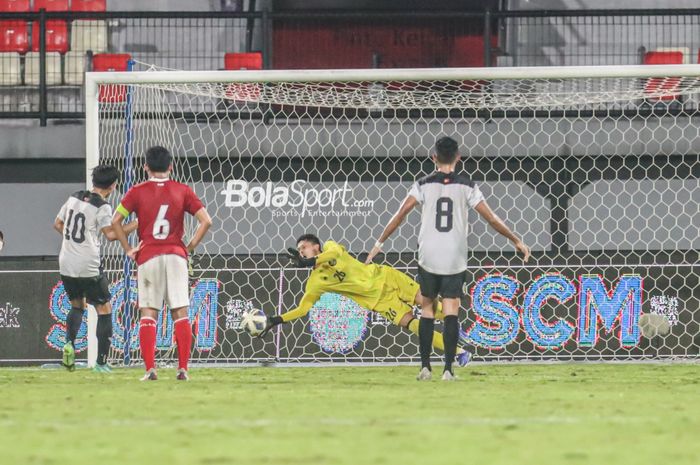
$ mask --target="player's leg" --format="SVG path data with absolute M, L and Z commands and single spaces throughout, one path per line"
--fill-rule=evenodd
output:
M 82 324 L 85 306 L 84 290 L 80 278 L 61 276 L 62 280 L 71 305 L 71 308 L 66 318 L 66 341 L 63 347 L 63 351 L 62 364 L 70 371 L 75 370 L 75 341 L 80 328 Z
M 98 343 L 98 349 L 97 362 L 94 370 L 98 372 L 110 372 L 111 370 L 107 362 L 107 359 L 111 345 L 112 334 L 113 330 L 112 325 L 112 309 L 110 301 L 111 296 L 109 290 L 109 286 L 106 278 L 102 275 L 95 280 L 93 285 L 87 291 L 87 301 L 95 307 L 97 314 L 97 320 L 96 335 Z
M 139 345 L 144 362 L 146 373 L 141 381 L 158 379 L 155 369 L 155 357 L 158 314 L 163 305 L 166 283 L 163 256 L 157 256 L 138 266 L 138 289 L 140 312 L 139 339 Z
M 458 327 L 458 344 L 461 344 L 461 347 L 457 347 L 455 359 L 460 367 L 466 366 L 471 360 L 472 353 L 473 349 L 465 331 Z M 434 319 L 445 322 L 445 314 L 443 310 L 443 304 L 439 298 L 434 300 Z M 423 302 L 424 298 L 419 289 L 415 296 L 414 301 L 416 305 L 420 305 L 420 302 Z M 441 349 L 444 353 L 444 342 L 443 334 L 435 332 L 440 335 L 440 341 L 443 345 Z M 415 323 L 416 328 L 419 326 L 417 320 Z M 433 347 L 437 347 L 434 339 Z
M 420 319 L 414 317 L 412 310 L 407 310 L 404 314 L 399 316 L 398 321 L 398 325 L 407 329 L 414 334 L 419 335 L 419 323 Z M 437 349 L 444 353 L 445 348 L 444 343 L 443 334 L 438 331 L 434 331 L 432 343 L 433 348 Z M 457 357 L 459 357 L 465 350 L 459 346 L 457 349 Z
M 419 267 L 419 273 L 420 291 L 424 300 L 420 303 L 421 307 L 421 316 L 418 329 L 419 337 L 419 351 L 421 359 L 421 371 L 416 379 L 420 380 L 427 380 L 431 378 L 431 372 L 430 357 L 432 353 L 431 349 L 434 330 L 434 317 L 435 309 L 434 307 L 437 296 L 440 283 L 438 276 L 428 272 Z
M 385 291 L 383 293 L 382 297 L 374 310 L 382 314 L 384 318 L 399 326 L 406 328 L 414 334 L 419 335 L 419 319 L 414 318 L 412 306 L 416 302 L 422 302 L 422 297 L 419 284 L 407 274 L 387 266 L 386 271 Z M 443 334 L 435 330 L 433 334 L 432 347 L 444 352 Z M 436 314 L 436 319 L 441 319 Z M 458 353 L 462 352 L 461 348 Z
M 140 307 L 139 346 L 144 363 L 146 374 L 140 379 L 143 381 L 152 381 L 157 380 L 155 361 L 156 338 L 157 332 L 157 322 L 159 310 L 152 307 Z M 141 295 L 139 295 L 139 301 L 141 304 Z M 142 292 L 139 289 L 139 294 Z
M 188 375 L 187 371 L 191 352 L 192 340 L 192 329 L 189 320 L 188 312 L 189 306 L 188 265 L 186 258 L 175 255 L 166 255 L 167 271 L 166 270 L 167 279 L 167 283 L 165 300 L 167 305 L 171 309 L 178 354 L 178 380 L 188 380 Z
M 177 347 L 178 357 L 178 371 L 177 380 L 189 380 L 187 372 L 190 356 L 192 341 L 192 331 L 188 315 L 188 306 L 172 309 L 172 316 L 174 324 L 174 330 Z
M 445 315 L 444 324 L 444 332 L 443 334 L 445 346 L 444 358 L 445 362 L 443 373 L 443 379 L 453 376 L 452 364 L 455 358 L 457 348 L 459 328 L 458 319 L 458 314 L 460 302 L 460 298 L 443 298 L 443 307 Z M 444 374 L 449 372 L 449 376 Z
M 439 292 L 443 296 L 444 327 L 445 357 L 445 362 L 442 380 L 450 380 L 454 379 L 452 365 L 456 351 L 459 338 L 459 330 L 458 315 L 465 274 L 461 273 L 455 274 L 442 277 Z

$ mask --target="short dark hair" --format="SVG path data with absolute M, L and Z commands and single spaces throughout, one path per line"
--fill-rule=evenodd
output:
M 168 150 L 161 146 L 153 146 L 146 151 L 146 164 L 149 169 L 154 172 L 166 172 L 172 163 L 172 156 Z
M 106 189 L 116 182 L 119 177 L 119 172 L 116 167 L 106 164 L 101 164 L 92 169 L 92 182 L 93 186 L 99 188 Z
M 320 246 L 322 245 L 319 238 L 316 236 L 312 234 L 304 234 L 297 239 L 296 244 L 297 246 L 300 242 L 305 241 L 307 241 Z
M 437 140 L 435 147 L 436 152 L 437 160 L 440 164 L 449 164 L 453 163 L 456 159 L 458 154 L 458 145 L 456 141 L 449 137 L 445 136 Z

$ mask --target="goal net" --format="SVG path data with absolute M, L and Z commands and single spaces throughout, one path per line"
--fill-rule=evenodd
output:
M 418 360 L 417 337 L 340 295 L 324 294 L 306 317 L 281 327 L 265 340 L 252 338 L 240 329 L 241 313 L 253 307 L 274 315 L 293 309 L 301 298 L 309 271 L 290 266 L 281 253 L 303 233 L 314 233 L 324 241 L 333 239 L 362 261 L 415 180 L 435 170 L 430 156 L 437 138 L 447 134 L 458 141 L 463 158 L 457 168 L 477 182 L 490 206 L 533 250 L 533 260 L 524 265 L 511 245 L 475 215 L 470 216 L 469 265 L 459 325 L 480 360 L 614 360 L 697 357 L 699 345 L 698 250 L 700 246 L 700 149 L 698 101 L 700 66 L 662 66 L 654 67 L 598 67 L 405 70 L 88 73 L 87 90 L 87 172 L 98 163 L 113 163 L 124 172 L 116 197 L 120 197 L 129 186 L 145 180 L 143 153 L 152 145 L 163 145 L 175 155 L 173 179 L 189 184 L 203 200 L 215 223 L 197 252 L 191 284 L 190 318 L 195 332 L 193 361 L 206 363 L 289 362 L 408 362 Z M 104 248 L 113 294 L 113 362 L 139 362 L 136 274 L 114 242 Z M 415 276 L 418 212 L 412 213 L 375 260 Z M 158 323 L 158 357 L 165 361 L 175 357 L 172 321 L 164 311 Z

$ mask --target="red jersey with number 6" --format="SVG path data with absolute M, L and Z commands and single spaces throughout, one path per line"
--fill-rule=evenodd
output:
M 184 229 L 184 216 L 185 212 L 193 215 L 203 207 L 202 202 L 189 186 L 169 179 L 158 179 L 154 178 L 130 188 L 116 210 L 124 215 L 134 212 L 138 219 L 138 235 L 143 244 L 137 255 L 136 260 L 139 266 L 155 256 L 173 254 L 187 258 L 187 250 L 183 241 Z

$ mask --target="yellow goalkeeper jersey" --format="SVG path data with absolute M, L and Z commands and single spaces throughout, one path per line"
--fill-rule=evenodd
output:
M 371 310 L 375 307 L 381 296 L 386 277 L 386 268 L 379 265 L 373 264 L 366 265 L 355 259 L 346 251 L 344 247 L 333 241 L 326 241 L 323 252 L 317 256 L 316 266 L 312 271 L 307 281 L 304 295 L 298 307 L 281 315 L 283 321 L 287 322 L 305 316 L 324 292 L 336 293 L 352 299 L 364 308 Z

